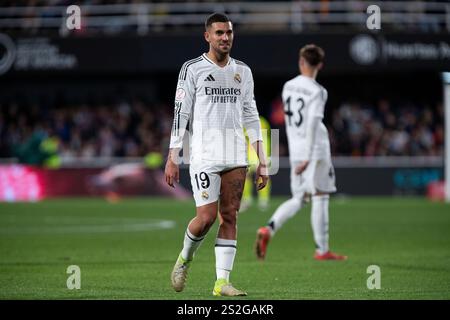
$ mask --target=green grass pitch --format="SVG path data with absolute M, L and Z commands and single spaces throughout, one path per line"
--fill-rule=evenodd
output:
M 25 204 L 0 203 L 0 299 L 215 299 L 211 294 L 215 278 L 214 241 L 217 229 L 217 222 L 213 227 L 197 253 L 190 272 L 186 288 L 182 293 L 175 293 L 170 286 L 170 273 L 182 245 L 184 231 L 194 212 L 194 201 L 179 201 L 157 198 L 137 198 L 111 204 L 102 199 L 64 199 Z M 341 262 L 312 260 L 314 247 L 310 223 L 310 206 L 306 207 L 285 225 L 269 245 L 267 260 L 262 262 L 256 260 L 253 247 L 257 228 L 265 223 L 283 198 L 272 198 L 270 210 L 261 213 L 255 208 L 240 214 L 238 224 L 238 250 L 230 282 L 248 292 L 248 297 L 239 299 L 450 299 L 450 206 L 442 203 L 433 203 L 421 198 L 335 198 L 330 201 L 330 245 L 333 250 L 348 255 L 349 260 Z M 81 270 L 81 290 L 68 290 L 65 284 L 69 276 L 66 272 L 68 265 L 78 265 Z M 367 285 L 369 265 L 378 265 L 381 271 L 381 289 L 368 290 Z

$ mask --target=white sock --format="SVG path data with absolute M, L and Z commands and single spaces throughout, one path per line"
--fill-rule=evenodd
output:
M 189 227 L 188 227 L 185 233 L 184 241 L 184 245 L 182 250 L 181 253 L 182 258 L 189 261 L 193 259 L 195 252 L 201 244 L 204 238 L 204 236 L 200 237 L 195 236 L 189 231 Z
M 329 209 L 328 211 L 329 203 L 329 195 L 320 195 L 312 197 L 311 222 L 317 251 L 321 254 L 328 252 L 329 248 L 328 242 L 329 236 L 328 232 L 329 216 Z
M 216 267 L 216 271 L 217 279 L 225 279 L 229 282 L 229 275 L 233 267 L 234 260 L 236 253 L 236 246 L 237 242 L 236 240 L 232 240 L 217 238 L 216 241 L 215 247 Z
M 302 202 L 300 198 L 293 197 L 280 205 L 270 219 L 268 225 L 272 236 L 280 229 L 285 222 L 296 214 L 300 210 L 302 206 Z

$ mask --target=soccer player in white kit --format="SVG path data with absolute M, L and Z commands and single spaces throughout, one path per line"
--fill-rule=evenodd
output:
M 311 221 L 316 247 L 314 258 L 318 260 L 344 260 L 348 257 L 330 252 L 328 243 L 329 199 L 329 194 L 336 191 L 334 170 L 331 160 L 330 144 L 327 129 L 323 123 L 325 106 L 327 99 L 327 90 L 315 81 L 316 77 L 323 65 L 324 53 L 323 49 L 313 44 L 301 48 L 299 56 L 299 68 L 301 74 L 286 82 L 283 88 L 282 95 L 285 112 L 285 121 L 290 158 L 291 172 L 291 186 L 292 198 L 281 204 L 272 216 L 266 226 L 258 229 L 255 247 L 257 257 L 261 260 L 265 258 L 269 241 L 288 219 L 294 216 L 304 205 L 306 197 L 311 196 L 312 201 L 311 214 Z
M 219 210 L 220 223 L 215 244 L 216 270 L 216 280 L 213 291 L 214 296 L 234 296 L 247 295 L 244 291 L 236 289 L 229 281 L 229 275 L 233 267 L 237 242 L 236 222 L 247 170 L 247 149 L 244 128 L 248 133 L 250 142 L 257 152 L 260 162 L 256 174 L 257 189 L 262 189 L 268 181 L 267 164 L 263 150 L 261 127 L 254 97 L 254 85 L 251 70 L 246 64 L 230 57 L 230 52 L 233 41 L 233 25 L 225 14 L 216 13 L 209 16 L 205 23 L 205 39 L 209 44 L 209 52 L 183 64 L 179 75 L 175 99 L 175 108 L 169 153 L 165 170 L 166 182 L 173 187 L 175 181 L 179 181 L 178 155 L 183 143 L 184 132 L 189 131 L 190 141 L 190 165 L 189 169 L 193 194 L 196 205 L 196 215 L 190 222 L 185 233 L 183 248 L 176 262 L 171 275 L 172 286 L 178 293 L 184 289 L 188 270 L 197 250 L 216 218 Z

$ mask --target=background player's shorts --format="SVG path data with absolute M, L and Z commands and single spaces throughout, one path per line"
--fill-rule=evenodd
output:
M 189 168 L 192 190 L 196 206 L 199 207 L 219 200 L 221 185 L 221 173 L 236 168 L 243 167 L 247 167 L 247 164 L 229 166 L 221 165 L 199 164 L 193 164 L 192 162 Z
M 305 193 L 313 195 L 318 192 L 331 193 L 336 192 L 334 168 L 330 158 L 326 159 L 311 160 L 306 170 L 300 175 L 295 174 L 295 167 L 302 161 L 293 162 L 291 165 L 291 191 L 293 196 L 302 198 Z

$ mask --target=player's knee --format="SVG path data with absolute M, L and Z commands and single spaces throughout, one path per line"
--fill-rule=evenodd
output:
M 303 199 L 302 197 L 292 197 L 290 200 L 292 203 L 293 204 L 299 208 L 300 208 L 302 203 Z
M 217 214 L 201 214 L 197 216 L 204 229 L 208 230 L 214 223 L 217 217 Z
M 206 229 L 209 229 L 214 223 L 216 219 L 216 217 L 206 217 L 203 221 L 203 223 Z
M 236 220 L 237 220 L 236 214 L 238 210 L 239 209 L 235 207 L 237 206 L 223 206 L 225 207 L 221 207 L 220 214 L 221 214 L 222 222 L 222 223 L 226 224 L 230 224 L 232 225 L 236 224 Z
M 235 216 L 240 207 L 240 203 L 236 203 L 235 204 L 231 204 L 224 206 L 222 206 L 220 207 L 220 211 L 222 214 L 233 215 Z
M 236 225 L 236 220 L 237 222 L 236 215 L 222 215 L 221 225 L 234 226 Z
M 318 192 L 312 196 L 312 200 L 313 202 L 318 201 L 326 200 L 330 198 L 330 195 L 327 193 Z

